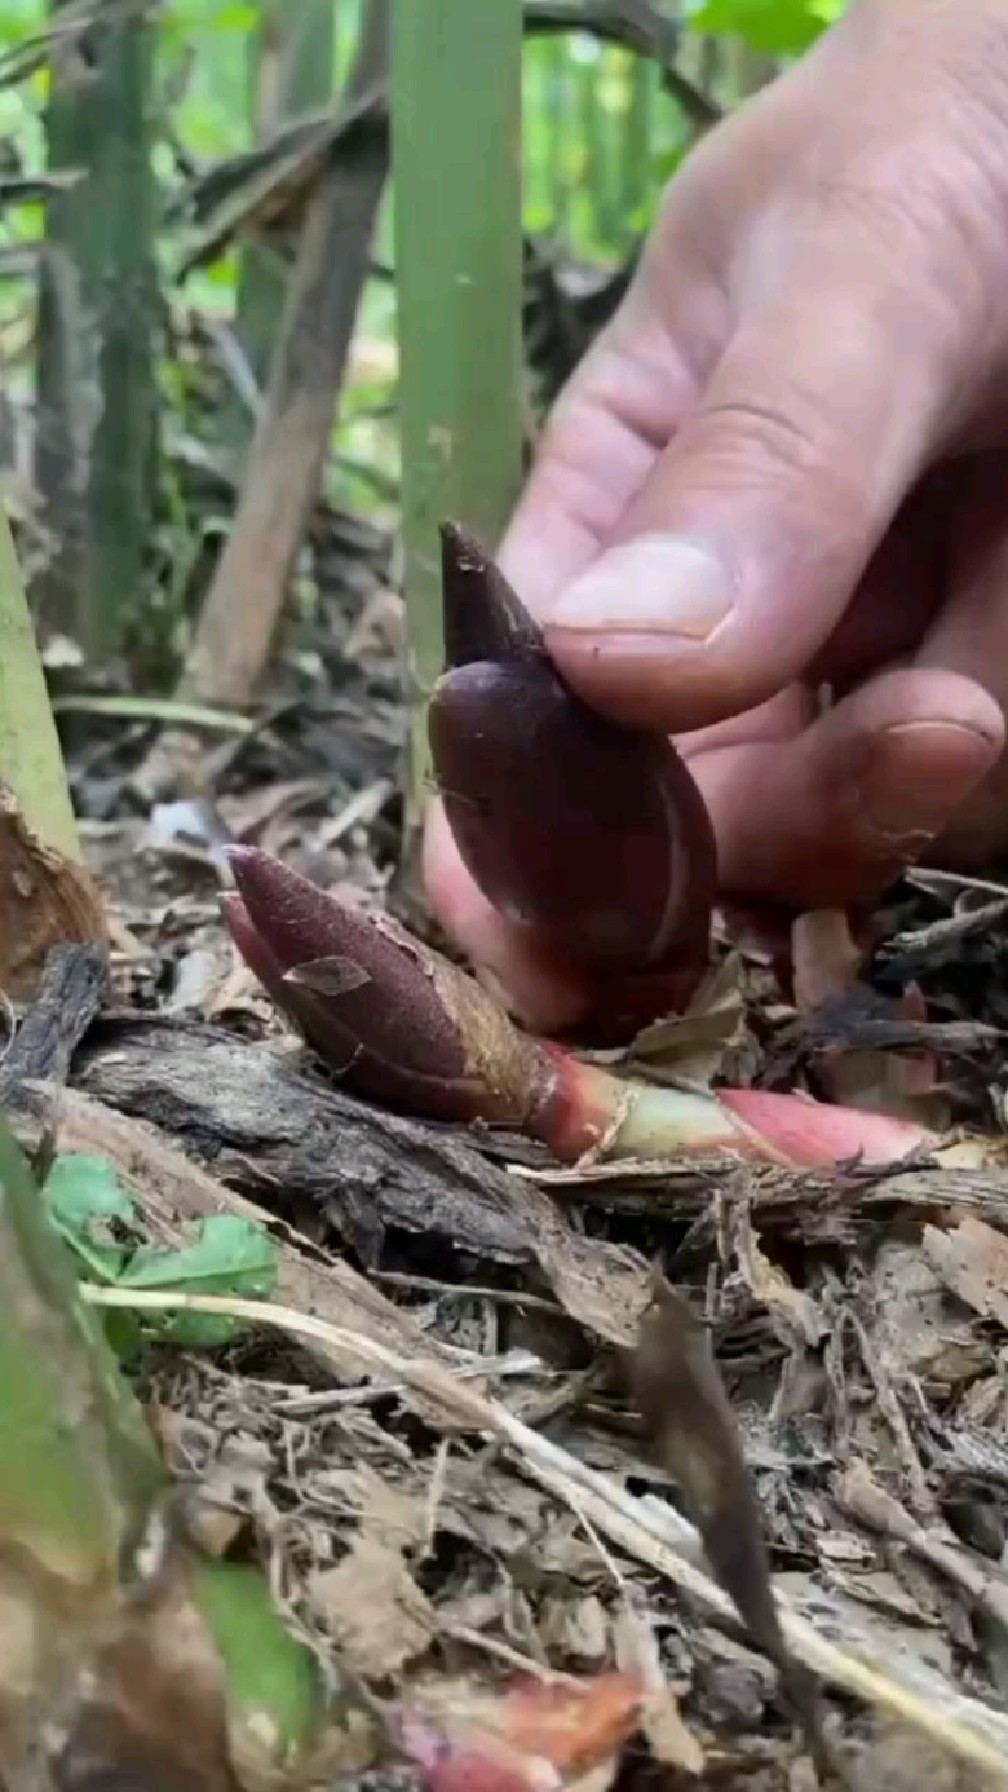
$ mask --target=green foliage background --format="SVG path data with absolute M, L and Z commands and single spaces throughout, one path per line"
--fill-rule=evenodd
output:
M 688 132 L 673 103 L 659 96 L 658 70 L 646 68 L 643 81 L 635 82 L 635 59 L 584 34 L 533 40 L 527 45 L 525 133 L 527 223 L 535 230 L 562 225 L 582 252 L 612 252 L 646 220 L 660 186 L 686 146 Z M 160 90 L 182 145 L 201 163 L 239 151 L 249 144 L 250 42 L 261 17 L 257 0 L 165 0 L 160 17 Z M 764 54 L 783 59 L 801 53 L 844 8 L 845 0 L 682 0 L 678 10 L 687 31 L 695 37 L 741 42 Z M 40 119 L 48 83 L 42 70 L 22 88 L 0 92 L 0 136 L 13 140 L 28 172 L 42 167 L 43 147 Z M 15 47 L 43 26 L 48 12 L 41 0 L 4 0 L 0 7 L 0 51 Z M 362 0 L 333 0 L 337 23 L 335 80 L 341 79 L 352 54 Z M 39 221 L 21 209 L 19 229 L 33 235 Z M 633 131 L 632 115 L 635 105 L 648 126 Z M 636 204 L 630 212 L 620 209 L 636 185 Z M 630 165 L 634 148 L 645 152 L 636 167 Z M 234 274 L 230 269 L 217 275 L 226 287 Z
M 659 68 L 585 33 L 533 36 L 526 42 L 523 135 L 525 228 L 558 241 L 585 262 L 612 266 L 622 259 L 650 222 L 664 186 L 693 142 L 693 130 L 681 107 L 663 90 Z M 156 171 L 167 202 L 181 180 L 174 144 L 199 170 L 251 146 L 254 47 L 261 20 L 260 0 L 164 0 L 157 16 Z M 662 9 L 679 17 L 684 27 L 683 70 L 729 110 L 753 76 L 752 59 L 772 59 L 764 74 L 804 51 L 843 9 L 847 0 L 655 0 Z M 334 497 L 368 509 L 394 500 L 399 448 L 389 414 L 395 378 L 367 367 L 355 372 L 341 402 Z M 4 252 L 41 240 L 44 220 L 40 203 L 0 207 L 0 351 L 7 388 L 30 393 L 33 379 L 31 283 L 21 271 L 4 272 Z M 42 66 L 23 83 L 0 88 L 0 164 L 31 175 L 44 169 L 44 116 L 49 76 Z M 231 319 L 235 313 L 240 266 L 234 250 L 175 284 L 178 244 L 167 240 L 160 245 L 170 302 Z M 17 48 L 45 26 L 50 10 L 45 0 L 0 0 L 0 53 Z M 370 282 L 360 320 L 360 337 L 391 348 L 395 319 L 395 286 L 378 278 Z M 334 88 L 341 82 L 353 55 L 363 0 L 335 0 Z M 162 367 L 162 390 L 170 407 L 184 406 L 185 375 L 176 363 Z M 393 265 L 392 193 L 382 219 L 375 257 L 387 267 Z

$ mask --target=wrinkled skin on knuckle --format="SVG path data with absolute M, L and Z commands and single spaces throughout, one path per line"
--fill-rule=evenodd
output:
M 823 41 L 800 74 L 820 118 L 809 120 L 803 189 L 812 210 L 847 222 L 854 247 L 891 264 L 906 307 L 929 314 L 934 351 L 948 353 L 950 376 L 967 349 L 966 379 L 1008 352 L 1008 312 L 1003 301 L 1008 272 L 1008 6 L 1001 0 L 862 0 Z M 828 111 L 821 110 L 824 90 L 831 96 Z
M 891 338 L 919 341 L 946 399 L 936 429 L 952 435 L 1008 349 L 1008 229 L 1008 5 L 1005 0 L 955 0 L 955 6 L 920 0 L 861 0 L 810 54 L 708 135 L 672 180 L 625 311 L 674 316 L 675 346 L 701 382 L 736 328 L 788 277 L 802 278 L 815 239 L 822 241 L 823 286 L 859 290 L 866 308 L 881 309 Z
M 895 342 L 918 340 L 946 394 L 947 430 L 958 406 L 975 403 L 979 389 L 1008 349 L 1008 310 L 1004 303 L 1008 266 L 1003 226 L 1008 208 L 1008 179 L 1003 194 L 995 193 L 978 161 L 963 147 L 931 138 L 926 142 L 880 147 L 874 165 L 859 168 L 853 161 L 836 178 L 820 180 L 812 189 L 809 202 L 830 231 L 846 239 L 853 265 L 863 267 L 872 306 L 884 320 Z M 1008 175 L 1008 128 L 1004 131 L 1003 160 Z
M 688 424 L 692 504 L 716 500 L 722 491 L 730 488 L 737 509 L 745 508 L 751 539 L 763 541 L 762 555 L 769 573 L 780 555 L 818 561 L 820 586 L 832 584 L 832 562 L 839 577 L 846 571 L 850 543 L 869 541 L 875 521 L 863 463 L 852 458 L 840 419 L 829 418 L 815 392 L 807 391 L 781 371 L 775 401 L 739 398 L 709 405 Z
M 703 225 L 711 265 L 723 271 L 736 310 L 750 305 L 763 266 L 775 278 L 769 244 L 835 237 L 837 277 L 861 263 L 873 283 L 872 301 L 890 305 L 894 331 L 903 321 L 926 326 L 935 356 L 946 355 L 950 388 L 1008 353 L 1008 312 L 1003 297 L 1008 278 L 1008 17 L 1007 0 L 861 0 L 814 50 L 711 136 L 696 158 L 693 205 Z

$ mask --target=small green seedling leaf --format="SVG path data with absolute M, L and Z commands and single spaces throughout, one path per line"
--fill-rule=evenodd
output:
M 124 1191 L 115 1168 L 107 1159 L 84 1153 L 68 1153 L 56 1159 L 45 1182 L 43 1196 L 50 1219 L 88 1274 L 100 1281 L 111 1283 L 117 1280 L 129 1256 L 129 1248 L 109 1237 L 108 1226 L 113 1222 L 127 1228 L 136 1226 L 136 1209 Z
M 45 1194 L 51 1217 L 59 1221 L 69 1229 L 82 1231 L 95 1219 L 118 1220 L 127 1225 L 135 1223 L 135 1207 L 123 1190 L 116 1168 L 106 1159 L 85 1153 L 69 1153 L 57 1157 L 45 1182 Z
M 766 0 L 689 0 L 685 21 L 689 29 L 701 33 L 737 35 L 753 47 L 771 55 L 797 55 L 809 48 L 830 21 L 839 15 L 840 7 L 814 0 L 776 0 L 769 6 Z
M 140 1250 L 119 1278 L 120 1285 L 139 1290 L 169 1289 L 180 1292 L 232 1295 L 248 1298 L 266 1298 L 276 1291 L 278 1260 L 275 1243 L 262 1228 L 235 1215 L 213 1215 L 204 1220 L 195 1243 L 181 1250 Z M 212 1315 L 180 1313 L 171 1317 L 160 1331 L 161 1338 L 177 1343 L 206 1348 L 229 1342 L 241 1328 L 240 1322 Z

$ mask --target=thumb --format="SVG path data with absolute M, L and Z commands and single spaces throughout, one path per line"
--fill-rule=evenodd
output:
M 696 729 L 755 707 L 793 682 L 829 638 L 896 511 L 933 452 L 969 331 L 950 327 L 951 306 L 934 298 L 934 263 L 915 278 L 904 247 L 861 239 L 850 218 L 793 254 L 775 298 L 745 312 L 704 389 L 622 516 L 616 541 L 557 596 L 545 620 L 550 649 L 563 673 L 586 700 L 621 719 L 672 731 Z M 782 246 L 762 244 L 761 284 L 781 274 Z

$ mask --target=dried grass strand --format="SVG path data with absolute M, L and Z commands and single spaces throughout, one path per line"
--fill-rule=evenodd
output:
M 82 1283 L 81 1296 L 92 1306 L 152 1312 L 187 1311 L 243 1320 L 334 1347 L 368 1371 L 379 1370 L 441 1407 L 456 1425 L 460 1421 L 509 1443 L 535 1480 L 574 1510 L 584 1514 L 611 1542 L 668 1579 L 717 1617 L 738 1622 L 731 1599 L 685 1554 L 696 1556 L 700 1543 L 695 1529 L 671 1509 L 641 1502 L 530 1428 L 491 1398 L 458 1381 L 433 1361 L 401 1357 L 373 1340 L 285 1306 L 236 1297 L 133 1290 Z M 779 1599 L 782 1627 L 792 1652 L 820 1677 L 912 1728 L 955 1757 L 990 1776 L 991 1784 L 1008 1787 L 1008 1723 L 999 1713 L 962 1694 L 932 1673 L 928 1677 L 927 1696 L 826 1639 L 807 1619 Z

